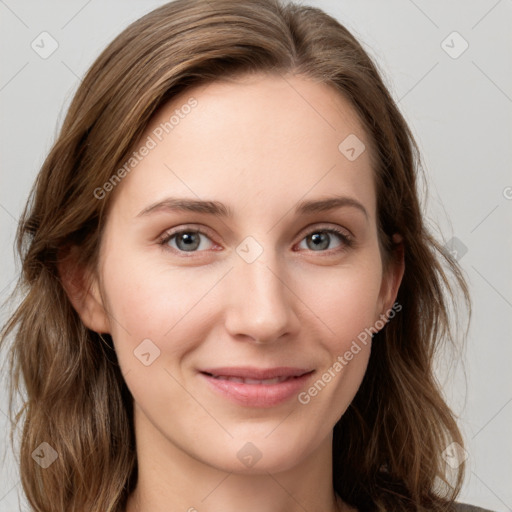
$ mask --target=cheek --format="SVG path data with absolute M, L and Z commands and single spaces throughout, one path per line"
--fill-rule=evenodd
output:
M 208 323 L 208 315 L 205 309 L 210 303 L 207 294 L 219 280 L 223 272 L 207 269 L 149 265 L 143 258 L 131 260 L 122 256 L 118 258 L 114 257 L 105 263 L 103 284 L 108 302 L 107 306 L 111 317 L 110 325 L 120 360 L 124 359 L 126 365 L 133 363 L 133 351 L 146 339 L 152 340 L 162 352 L 161 362 L 167 357 L 179 356 L 194 348 L 194 339 L 201 339 L 201 334 Z
M 168 269 L 155 272 L 154 267 L 140 264 L 134 265 L 128 261 L 119 261 L 106 267 L 104 283 L 111 320 L 111 332 L 118 360 L 128 386 L 136 402 L 146 413 L 165 409 L 176 414 L 188 405 L 190 398 L 178 383 L 183 381 L 182 369 L 179 364 L 206 336 L 203 326 L 208 323 L 203 312 L 201 299 L 218 278 L 214 275 L 192 278 L 194 270 Z M 198 422 L 201 423 L 200 411 L 194 411 L 198 416 Z
M 325 327 L 323 331 L 327 333 L 322 340 L 322 347 L 325 351 L 326 355 L 314 381 L 299 395 L 298 399 L 310 416 L 318 415 L 323 418 L 322 429 L 327 433 L 345 412 L 356 394 L 365 375 L 371 350 L 371 329 L 375 324 L 375 314 L 380 288 L 380 266 L 368 265 L 336 272 L 330 279 L 320 280 L 322 292 L 316 287 L 308 298 L 315 314 Z
M 334 270 L 330 273 L 315 281 L 315 286 L 303 291 L 305 302 L 312 305 L 312 310 L 327 327 L 331 331 L 334 348 L 338 344 L 341 350 L 348 340 L 352 339 L 365 329 L 373 326 L 378 317 L 379 294 L 381 286 L 381 272 L 380 261 L 376 260 L 364 265 L 355 266 Z

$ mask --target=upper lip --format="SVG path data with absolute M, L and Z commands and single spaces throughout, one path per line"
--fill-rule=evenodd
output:
M 242 367 L 230 367 L 208 368 L 201 370 L 202 373 L 207 373 L 217 377 L 219 376 L 245 378 L 259 380 L 270 379 L 278 377 L 298 377 L 311 372 L 312 370 L 302 368 L 290 367 L 260 368 L 244 366 Z

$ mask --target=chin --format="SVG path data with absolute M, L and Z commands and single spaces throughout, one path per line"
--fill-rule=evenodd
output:
M 269 435 L 270 429 L 262 429 L 261 433 L 255 432 L 251 426 L 251 435 L 237 437 L 230 440 L 212 454 L 210 444 L 209 449 L 209 464 L 223 471 L 244 474 L 261 474 L 285 472 L 296 466 L 316 448 L 312 441 L 308 446 L 303 440 L 299 440 L 284 429 L 279 434 L 273 433 Z

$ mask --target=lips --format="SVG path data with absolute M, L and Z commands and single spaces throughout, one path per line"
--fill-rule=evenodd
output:
M 203 376 L 213 390 L 241 405 L 253 407 L 269 407 L 277 405 L 297 394 L 314 371 L 306 368 L 282 367 L 260 369 L 252 367 L 224 367 L 220 368 L 209 368 L 200 371 L 200 375 Z

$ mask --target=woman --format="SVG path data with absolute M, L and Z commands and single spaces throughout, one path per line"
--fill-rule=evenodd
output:
M 478 510 L 456 502 L 464 474 L 464 443 L 452 413 L 444 401 L 433 374 L 433 354 L 443 340 L 454 341 L 448 316 L 449 300 L 458 285 L 469 305 L 468 289 L 457 263 L 446 256 L 424 225 L 416 188 L 419 158 L 416 142 L 367 54 L 345 27 L 318 9 L 266 0 L 217 1 L 177 0 L 149 13 L 122 32 L 93 64 L 75 95 L 56 143 L 44 163 L 19 226 L 18 247 L 24 266 L 19 286 L 27 292 L 3 333 L 16 332 L 12 349 L 12 392 L 18 388 L 21 373 L 27 390 L 21 452 L 20 470 L 24 489 L 33 510 L 139 512 L 168 510 L 341 511 Z

